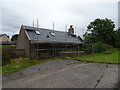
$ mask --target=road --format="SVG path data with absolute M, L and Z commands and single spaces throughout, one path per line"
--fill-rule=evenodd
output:
M 41 71 L 34 73 L 22 78 L 14 80 L 7 81 L 3 82 L 3 88 L 113 88 L 117 87 L 118 81 L 118 65 L 108 65 L 106 68 L 106 64 L 92 63 L 78 63 L 74 64 L 66 65 L 64 66 L 47 70 Z

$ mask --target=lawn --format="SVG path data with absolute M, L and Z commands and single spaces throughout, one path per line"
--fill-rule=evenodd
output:
M 2 67 L 0 65 L 0 75 L 2 72 Z
M 92 55 L 84 55 L 78 58 L 73 58 L 74 61 L 75 60 L 79 60 L 85 62 L 101 63 L 116 64 L 118 64 L 118 51 L 119 50 L 115 49 L 114 50 L 101 53 L 99 53 Z M 51 59 L 47 59 L 35 60 L 29 60 L 28 58 L 24 58 L 20 57 L 21 58 L 12 59 L 10 63 L 11 64 L 6 65 L 2 67 L 2 73 L 5 74 L 16 72 L 17 72 L 24 69 L 24 68 L 34 65 L 43 63 Z M 69 59 L 71 60 L 72 58 L 66 58 L 63 60 L 69 60 Z M 0 70 L 1 72 L 1 68 Z M 119 63 L 120 65 L 120 62 Z
M 17 45 L 0 45 L 0 47 L 15 47 Z
M 118 51 L 119 50 L 115 49 L 114 50 L 101 53 L 99 53 L 92 55 L 88 55 L 84 57 L 78 58 L 74 58 L 74 60 L 78 60 L 88 62 L 101 63 L 105 63 L 114 64 L 118 64 L 119 63 L 120 65 L 120 62 L 118 62 Z
M 47 61 L 47 59 L 39 60 L 29 60 L 28 58 L 24 58 L 20 57 L 21 58 L 12 59 L 10 64 L 6 65 L 2 67 L 2 73 L 5 74 L 16 72 L 17 72 L 29 66 L 30 66 L 43 63 Z

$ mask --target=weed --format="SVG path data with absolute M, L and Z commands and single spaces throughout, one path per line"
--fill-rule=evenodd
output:
M 109 64 L 106 64 L 106 68 L 110 67 L 109 66 Z

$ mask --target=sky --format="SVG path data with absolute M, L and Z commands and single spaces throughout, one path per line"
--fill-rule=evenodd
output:
M 39 21 L 39 27 L 42 28 L 52 29 L 53 27 L 53 21 L 55 30 L 62 31 L 66 31 L 66 25 L 68 30 L 70 25 L 73 25 L 76 30 L 76 34 L 82 37 L 83 34 L 85 33 L 90 22 L 94 21 L 97 18 L 103 18 L 101 19 L 107 18 L 112 20 L 113 21 L 114 21 L 116 29 L 118 26 L 118 1 L 120 0 L 2 0 L 0 4 L 0 13 L 2 13 L 0 16 L 0 21 L 1 19 L 2 23 L 0 23 L 1 30 L 0 33 L 5 33 L 9 35 L 10 37 L 14 34 L 19 33 L 21 25 L 24 25 L 33 26 L 33 19 L 36 27 L 37 25 L 37 18 Z

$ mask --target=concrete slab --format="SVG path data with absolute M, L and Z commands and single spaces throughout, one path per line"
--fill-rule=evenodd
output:
M 69 61 L 63 61 L 57 60 L 55 61 L 48 61 L 48 62 L 41 65 L 36 65 L 28 68 L 22 71 L 22 74 L 26 75 L 26 77 L 19 78 L 15 80 L 11 80 L 3 82 L 3 88 L 112 88 L 116 87 L 116 86 L 118 79 L 118 70 L 117 65 L 108 65 L 108 67 L 106 67 L 106 64 L 94 63 L 82 63 L 70 64 L 75 62 L 71 61 L 73 60 Z M 40 70 L 38 72 L 38 69 L 42 69 Z M 31 71 L 34 70 L 36 71 Z M 68 64 L 70 65 L 67 65 Z M 46 69 L 47 68 L 49 69 Z
M 61 67 L 65 65 L 71 64 L 76 62 L 80 62 L 79 61 L 73 60 L 50 60 L 42 64 L 34 65 L 25 69 L 20 72 L 21 74 L 27 76 L 25 75 L 29 75 L 33 73 L 34 73 L 45 70 L 58 67 Z
M 106 65 L 104 64 L 91 63 L 88 63 L 84 64 L 75 64 L 66 66 L 60 69 L 54 69 L 42 72 L 32 74 L 24 78 L 20 79 L 7 82 L 5 83 L 4 81 L 3 87 L 12 88 L 10 87 L 15 88 L 94 88 L 98 80 L 100 79 L 101 75 L 103 75 L 105 73 L 106 69 Z M 113 77 L 115 77 L 114 75 Z
M 95 88 L 104 88 L 102 87 L 107 88 L 118 88 L 118 65 L 109 65 L 109 67 L 108 67 L 103 75 L 103 76 L 100 81 L 97 87 Z

